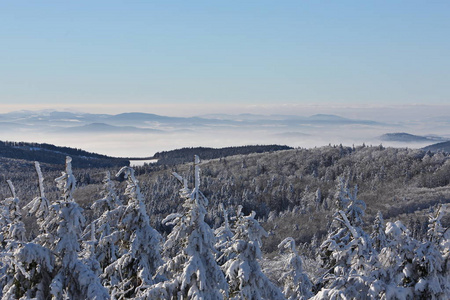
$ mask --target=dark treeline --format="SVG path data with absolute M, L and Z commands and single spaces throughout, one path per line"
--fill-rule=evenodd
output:
M 204 159 L 214 159 L 226 157 L 236 155 L 245 155 L 253 153 L 258 153 L 271 152 L 283 150 L 288 150 L 293 148 L 288 146 L 274 145 L 255 145 L 251 146 L 231 147 L 220 148 L 216 148 L 198 147 L 177 149 L 177 150 L 159 152 L 154 155 L 154 158 L 158 160 L 157 164 L 162 165 L 175 165 L 180 164 L 187 163 L 191 161 L 194 155 L 198 155 Z
M 0 157 L 19 159 L 30 161 L 39 161 L 44 163 L 62 165 L 67 155 L 73 157 L 73 166 L 77 168 L 108 167 L 129 165 L 129 161 L 126 159 L 109 157 L 104 155 L 93 153 L 78 149 L 67 147 L 61 147 L 49 144 L 0 141 Z

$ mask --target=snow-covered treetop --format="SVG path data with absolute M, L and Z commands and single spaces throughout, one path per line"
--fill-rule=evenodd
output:
M 62 192 L 63 200 L 68 201 L 72 201 L 73 192 L 75 188 L 76 184 L 76 180 L 73 174 L 72 169 L 72 164 L 71 166 L 72 159 L 69 155 L 66 158 L 66 167 L 65 172 L 62 172 L 62 176 L 59 177 L 55 179 L 57 186 L 61 191 Z
M 17 198 L 15 190 L 14 185 L 13 185 L 11 180 L 7 180 L 7 182 L 9 186 L 12 196 L 12 197 L 16 199 Z
M 439 243 L 443 235 L 444 231 L 444 229 L 441 224 L 441 220 L 444 214 L 446 208 L 445 204 L 440 204 L 437 209 L 435 213 L 429 215 L 429 222 L 427 234 L 427 237 L 429 241 Z
M 137 200 L 142 201 L 143 197 L 140 190 L 139 183 L 135 176 L 135 170 L 132 168 L 127 166 L 123 166 L 116 175 L 116 177 L 120 177 L 123 174 L 126 180 L 127 178 L 127 186 L 125 190 L 125 195 L 129 196 L 131 201 L 132 200 Z
M 261 238 L 269 236 L 266 231 L 259 223 L 255 218 L 256 214 L 253 210 L 250 215 L 246 216 L 242 216 L 237 219 L 235 233 L 236 237 L 247 239 L 245 240 L 256 242 L 261 248 L 262 243 Z
M 91 207 L 95 210 L 101 213 L 105 211 L 106 210 L 110 211 L 121 205 L 119 198 L 116 193 L 114 183 L 111 179 L 111 175 L 109 171 L 107 171 L 106 170 L 104 180 L 103 178 L 104 189 L 101 194 L 104 197 L 94 202 Z
M 28 209 L 30 214 L 35 214 L 41 226 L 44 219 L 48 214 L 49 208 L 49 200 L 45 197 L 44 181 L 42 173 L 39 162 L 35 161 L 35 168 L 38 176 L 39 192 L 40 195 L 36 197 L 27 204 L 24 208 Z
M 313 295 L 311 291 L 312 284 L 307 275 L 303 271 L 303 263 L 296 249 L 295 240 L 291 237 L 286 237 L 278 246 L 278 247 L 282 253 L 286 248 L 289 252 L 284 258 L 285 264 L 284 271 L 281 276 L 280 281 L 284 283 L 284 287 L 283 292 L 286 299 L 293 300 L 300 300 L 309 299 Z
M 35 161 L 35 168 L 38 175 L 38 177 L 39 189 L 41 198 L 45 198 L 45 190 L 43 180 L 43 176 L 40 165 L 38 161 Z
M 397 244 L 401 241 L 403 237 L 409 237 L 410 235 L 410 231 L 405 227 L 401 221 L 398 220 L 394 222 L 388 222 L 386 225 L 385 234 L 390 238 L 391 242 L 391 244 Z

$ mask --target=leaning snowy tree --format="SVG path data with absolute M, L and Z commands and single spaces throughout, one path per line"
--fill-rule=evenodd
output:
M 225 272 L 229 287 L 230 299 L 238 300 L 243 299 L 249 300 L 272 299 L 285 299 L 283 294 L 279 288 L 269 280 L 262 271 L 258 261 L 261 257 L 261 238 L 268 235 L 267 233 L 255 218 L 255 211 L 245 217 L 238 208 L 237 218 L 234 228 L 235 234 L 232 239 L 232 243 L 229 248 L 225 250 L 225 254 L 230 258 L 222 267 Z
M 73 192 L 75 188 L 75 178 L 72 172 L 71 157 L 67 156 L 66 161 L 66 169 L 61 176 L 55 179 L 57 185 L 61 192 L 61 199 L 50 206 L 50 209 L 56 217 L 50 221 L 48 225 L 56 227 L 55 241 L 56 243 L 51 249 L 56 255 L 56 273 L 50 286 L 53 297 L 57 299 L 69 298 L 88 299 L 110 299 L 106 290 L 101 284 L 99 279 L 90 268 L 83 263 L 79 258 L 81 229 L 85 221 L 81 207 L 73 200 Z
M 109 236 L 112 240 L 119 242 L 118 254 L 120 257 L 105 268 L 103 276 L 107 281 L 106 284 L 110 289 L 111 297 L 120 299 L 141 297 L 147 288 L 155 283 L 154 276 L 158 267 L 162 264 L 160 250 L 161 236 L 150 224 L 150 220 L 144 202 L 144 198 L 140 190 L 139 183 L 134 174 L 134 168 L 125 166 L 116 174 L 117 178 L 123 174 L 127 180 L 127 184 L 125 194 L 129 200 L 125 207 L 116 208 L 121 211 L 118 226 L 118 237 L 116 232 L 112 232 Z
M 200 190 L 200 180 L 199 157 L 194 157 L 195 186 L 193 190 L 187 188 L 187 181 L 174 172 L 174 176 L 184 185 L 179 194 L 185 201 L 183 205 L 185 211 L 181 214 L 176 213 L 168 216 L 162 221 L 167 225 L 175 225 L 164 245 L 164 252 L 169 259 L 158 271 L 161 275 L 166 276 L 168 280 L 156 285 L 147 292 L 147 299 L 190 299 L 217 300 L 227 297 L 227 284 L 223 273 L 215 259 L 215 236 L 210 226 L 205 222 L 207 199 Z
M 48 199 L 47 199 L 45 195 L 44 180 L 43 176 L 39 162 L 35 161 L 35 167 L 38 177 L 39 195 L 29 202 L 24 208 L 25 209 L 29 210 L 29 214 L 35 216 L 37 220 L 37 224 L 40 229 L 40 235 L 42 235 L 44 230 L 44 234 L 50 234 L 45 230 L 47 230 L 45 221 L 49 214 L 49 209 L 50 203 Z M 48 240 L 50 236 L 46 236 L 45 240 Z M 51 239 L 51 243 L 53 243 L 53 239 Z

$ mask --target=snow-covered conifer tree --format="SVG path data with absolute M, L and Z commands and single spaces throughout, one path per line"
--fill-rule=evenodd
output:
M 371 293 L 383 299 L 413 299 L 414 295 L 414 284 L 417 280 L 417 274 L 414 274 L 414 267 L 413 262 L 415 254 L 414 252 L 417 246 L 417 241 L 411 238 L 409 230 L 403 225 L 401 221 L 387 222 L 385 231 L 388 241 L 386 247 L 382 249 L 378 256 L 385 272 L 385 278 L 372 288 L 377 292 Z
M 272 299 L 285 299 L 283 294 L 279 288 L 269 280 L 262 271 L 258 261 L 261 257 L 261 238 L 268 235 L 256 219 L 254 219 L 255 214 L 253 211 L 250 215 L 245 216 L 238 211 L 236 222 L 234 229 L 235 234 L 233 237 L 233 242 L 229 248 L 225 250 L 225 254 L 231 257 L 223 266 L 229 285 L 229 289 L 230 299 L 245 299 L 249 300 Z
M 105 171 L 105 176 L 103 182 L 103 186 L 104 188 L 101 194 L 104 197 L 94 202 L 91 207 L 96 213 L 101 213 L 105 211 L 111 211 L 113 210 L 122 204 L 116 192 L 114 183 L 111 179 L 111 175 L 109 171 Z
M 285 271 L 282 275 L 280 280 L 284 283 L 284 287 L 283 292 L 287 300 L 302 300 L 309 299 L 313 295 L 311 290 L 312 288 L 312 284 L 307 275 L 303 271 L 303 264 L 302 260 L 298 254 L 295 244 L 294 238 L 288 237 L 281 242 L 278 246 L 279 250 L 288 249 L 289 253 L 285 257 L 285 264 L 286 262 Z
M 94 242 L 96 258 L 100 265 L 102 270 L 115 261 L 116 261 L 119 256 L 118 244 L 120 239 L 120 233 L 117 229 L 118 225 L 118 221 L 124 209 L 115 191 L 114 182 L 112 182 L 109 171 L 107 171 L 103 181 L 104 185 L 104 189 L 102 193 L 103 198 L 100 199 L 94 202 L 91 207 L 98 217 L 86 229 L 85 235 L 90 237 L 90 241 L 97 240 Z M 92 231 L 94 228 L 94 237 L 92 237 Z M 110 279 L 103 278 L 108 281 Z
M 218 228 L 215 230 L 216 242 L 215 247 L 218 252 L 216 256 L 219 264 L 222 265 L 227 259 L 224 254 L 224 250 L 228 248 L 231 245 L 233 234 L 230 228 L 228 217 L 228 214 L 222 203 L 220 203 L 220 209 L 221 209 L 223 213 L 224 221 L 223 225 Z
M 385 232 L 385 226 L 383 217 L 381 212 L 379 211 L 378 211 L 372 227 L 372 231 L 371 235 L 372 243 L 374 248 L 378 253 L 386 246 L 387 242 Z
M 339 206 L 346 210 L 336 210 L 331 229 L 327 237 L 320 247 L 319 256 L 322 266 L 328 270 L 318 279 L 317 288 L 323 290 L 314 297 L 314 299 L 326 299 L 332 295 L 336 297 L 355 297 L 359 294 L 367 294 L 373 280 L 372 276 L 372 271 L 377 263 L 376 259 L 372 255 L 373 251 L 371 247 L 370 239 L 361 227 L 363 223 L 362 218 L 365 207 L 365 203 L 357 198 L 357 188 L 355 187 L 353 193 L 343 184 L 341 179 L 339 187 L 340 191 L 337 193 Z
M 414 286 L 415 297 L 422 299 L 450 299 L 450 281 L 448 271 L 446 269 L 445 254 L 440 251 L 440 248 L 444 230 L 440 222 L 445 206 L 439 205 L 437 208 L 435 213 L 430 213 L 429 218 L 429 222 L 427 236 L 427 240 L 421 243 L 415 251 L 414 261 L 415 273 L 417 273 L 419 278 Z
M 3 202 L 1 211 L 0 220 L 2 232 L 1 234 L 3 238 L 3 244 L 8 247 L 14 247 L 19 242 L 25 242 L 25 229 L 24 225 L 22 221 L 22 216 L 21 211 L 19 205 L 19 200 L 16 194 L 15 189 L 13 183 L 9 180 L 7 180 L 10 190 L 12 197 L 6 198 Z
M 443 217 L 446 206 L 441 204 L 437 207 L 435 214 L 431 213 L 430 213 L 429 217 L 428 226 L 427 237 L 428 241 L 433 242 L 434 242 L 439 245 L 443 237 L 444 229 L 442 226 L 441 221 L 442 217 Z
M 11 181 L 7 180 L 12 196 L 3 200 L 0 210 L 1 239 L 0 258 L 0 283 L 2 298 L 7 299 L 14 295 L 23 295 L 24 291 L 24 287 L 18 281 L 16 284 L 16 280 L 19 279 L 24 272 L 20 272 L 21 265 L 17 258 L 16 253 L 21 250 L 22 245 L 25 241 L 25 228 L 23 223 L 21 220 L 21 212 L 19 206 L 18 207 L 19 200 L 16 195 L 15 189 Z
M 29 214 L 35 214 L 37 221 L 37 223 L 40 227 L 41 231 L 45 229 L 45 220 L 48 215 L 49 211 L 49 206 L 50 204 L 48 199 L 46 198 L 45 193 L 43 174 L 42 173 L 39 162 L 35 161 L 35 167 L 38 177 L 39 195 L 29 202 L 24 208 L 29 210 Z
M 155 229 L 151 227 L 143 196 L 140 191 L 139 183 L 134 174 L 134 169 L 127 167 L 123 167 L 116 176 L 124 175 L 127 180 L 127 184 L 125 194 L 128 199 L 127 205 L 120 210 L 124 211 L 120 214 L 118 228 L 120 235 L 119 258 L 106 267 L 104 276 L 110 281 L 105 284 L 110 287 L 112 297 L 123 298 L 133 298 L 142 296 L 145 290 L 151 285 L 155 283 L 153 278 L 157 269 L 162 263 L 160 251 L 161 236 Z M 112 240 L 116 240 L 116 233 L 110 233 Z
M 346 209 L 348 203 L 349 185 L 348 180 L 347 178 L 346 180 L 344 176 L 341 176 L 337 178 L 337 183 L 336 188 L 335 199 L 336 209 L 338 210 L 342 209 L 340 210 Z
M 56 262 L 57 266 L 57 270 L 50 286 L 53 297 L 57 299 L 67 298 L 94 299 L 109 299 L 106 289 L 101 284 L 99 279 L 90 268 L 85 265 L 78 257 L 80 249 L 80 242 L 81 229 L 85 221 L 81 207 L 73 200 L 73 193 L 76 183 L 72 171 L 71 163 L 72 159 L 68 156 L 66 159 L 66 169 L 61 176 L 55 179 L 57 185 L 61 192 L 61 200 L 54 203 L 50 208 L 56 217 L 50 222 L 57 228 L 55 237 L 57 242 L 52 248 L 57 258 Z
M 227 294 L 227 284 L 223 273 L 215 259 L 215 239 L 214 232 L 205 221 L 206 209 L 208 201 L 199 188 L 200 182 L 199 157 L 195 156 L 194 167 L 195 177 L 194 175 L 195 185 L 193 191 L 187 187 L 187 181 L 174 172 L 174 176 L 183 183 L 183 187 L 180 191 L 180 195 L 185 201 L 183 205 L 185 211 L 181 214 L 172 214 L 165 218 L 164 223 L 174 226 L 164 245 L 164 251 L 168 256 L 168 261 L 157 271 L 169 279 L 153 287 L 147 295 L 148 299 L 193 299 L 214 300 L 223 299 Z
M 52 274 L 54 267 L 54 255 L 50 250 L 35 242 L 40 240 L 36 238 L 34 242 L 22 243 L 6 256 L 9 260 L 8 267 L 13 275 L 3 289 L 3 299 L 7 299 L 24 297 L 27 299 L 37 298 L 38 299 L 46 299 L 50 293 L 49 285 L 52 279 Z M 34 214 L 37 218 L 38 225 L 41 231 L 45 229 L 44 222 L 48 212 L 48 201 L 45 196 L 44 190 L 42 173 L 38 162 L 34 163 L 38 174 L 39 182 L 40 196 L 36 197 L 28 204 L 23 208 L 29 210 L 29 214 Z M 46 233 L 40 233 L 41 236 Z

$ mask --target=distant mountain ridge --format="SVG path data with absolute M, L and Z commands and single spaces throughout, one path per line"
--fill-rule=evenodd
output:
M 6 122 L 3 124 L 8 124 L 8 128 L 28 126 L 47 126 L 49 130 L 61 128 L 67 128 L 85 126 L 93 124 L 97 124 L 92 127 L 99 127 L 98 124 L 105 124 L 111 126 L 130 126 L 139 128 L 164 130 L 176 128 L 177 129 L 185 129 L 190 126 L 199 127 L 216 125 L 249 126 L 275 125 L 282 126 L 321 124 L 327 125 L 334 124 L 342 125 L 349 124 L 378 125 L 382 124 L 375 121 L 350 119 L 335 115 L 318 114 L 307 117 L 292 115 L 266 115 L 244 114 L 235 115 L 217 114 L 189 117 L 172 117 L 140 112 L 130 112 L 113 115 L 50 111 L 18 111 L 0 115 L 0 122 Z
M 121 126 L 111 125 L 104 123 L 91 123 L 86 125 L 76 126 L 61 129 L 62 132 L 73 133 L 95 133 L 93 132 L 102 133 L 121 133 L 126 132 L 130 133 L 143 132 L 155 132 L 153 133 L 161 132 L 161 130 L 154 129 L 148 128 L 140 128 L 133 126 Z

